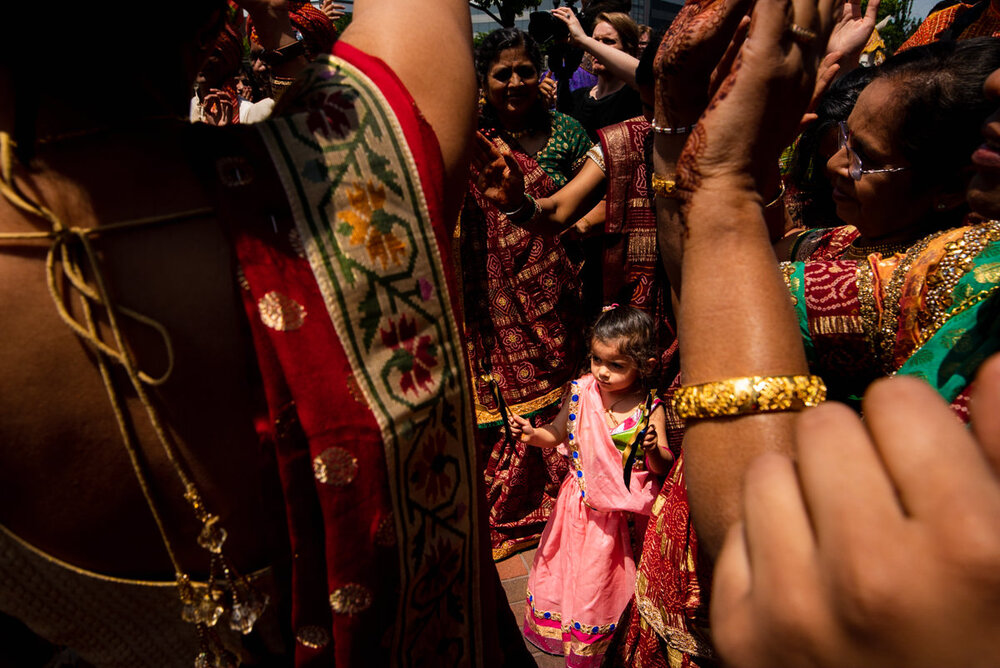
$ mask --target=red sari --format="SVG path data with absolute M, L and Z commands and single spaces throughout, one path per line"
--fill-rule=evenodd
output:
M 320 58 L 282 101 L 292 105 L 257 127 L 256 149 L 221 158 L 216 165 L 231 196 L 223 203 L 233 227 L 248 317 L 268 406 L 257 427 L 263 442 L 273 443 L 284 490 L 291 551 L 292 622 L 297 666 L 384 665 L 500 665 L 505 659 L 498 636 L 507 632 L 513 657 L 525 654 L 509 613 L 498 623 L 497 578 L 485 550 L 472 407 L 449 267 L 441 255 L 449 240 L 442 219 L 442 162 L 436 139 L 401 83 L 383 63 L 339 42 L 332 59 Z

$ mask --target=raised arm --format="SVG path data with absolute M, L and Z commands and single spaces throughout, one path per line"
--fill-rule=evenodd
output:
M 549 197 L 536 199 L 537 211 L 526 196 L 524 190 L 523 174 L 517 162 L 509 152 L 502 152 L 481 133 L 477 133 L 474 145 L 472 158 L 476 179 L 476 186 L 481 193 L 494 202 L 501 211 L 516 213 L 510 217 L 513 223 L 540 233 L 561 233 L 587 213 L 603 195 L 604 172 L 593 160 L 587 159 L 577 174 L 564 186 Z
M 689 0 L 671 24 L 658 49 L 655 66 L 656 94 L 654 105 L 654 126 L 661 128 L 670 128 L 671 132 L 654 131 L 654 148 L 653 161 L 654 173 L 660 178 L 654 179 L 654 191 L 661 190 L 655 200 L 658 222 L 658 239 L 661 255 L 672 289 L 676 292 L 681 284 L 680 270 L 682 222 L 679 199 L 664 190 L 663 181 L 676 183 L 677 161 L 693 127 L 705 109 L 709 99 L 713 72 L 739 29 L 751 4 L 751 0 L 719 0 L 711 2 Z
M 639 62 L 638 58 L 607 44 L 601 42 L 587 35 L 575 14 L 567 7 L 560 7 L 552 10 L 552 14 L 567 25 L 570 32 L 570 40 L 576 45 L 589 53 L 600 62 L 617 78 L 624 81 L 631 87 L 637 89 L 635 73 Z
M 463 0 L 410 0 L 406 2 L 389 2 L 382 0 L 355 0 L 352 22 L 344 32 L 342 40 L 387 63 L 401 80 L 434 130 L 440 145 L 444 161 L 449 220 L 455 215 L 465 192 L 464 182 L 467 177 L 468 146 L 474 130 L 476 82 L 473 68 L 471 19 L 468 4 Z
M 721 382 L 712 395 L 696 402 L 698 415 L 707 416 L 719 401 L 738 397 L 739 383 L 750 377 L 804 376 L 808 371 L 794 313 L 773 252 L 764 214 L 774 167 L 781 151 L 791 140 L 812 93 L 813 81 L 832 25 L 835 0 L 786 0 L 757 0 L 748 37 L 677 162 L 677 185 L 685 195 L 682 276 L 683 283 L 678 320 L 683 385 Z M 690 419 L 684 444 L 690 507 L 701 546 L 710 558 L 719 551 L 727 529 L 741 518 L 741 491 L 747 466 L 758 454 L 771 451 L 791 454 L 793 414 L 786 412 L 754 413 L 730 418 Z

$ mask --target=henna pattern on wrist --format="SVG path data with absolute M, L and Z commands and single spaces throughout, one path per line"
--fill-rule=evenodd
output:
M 655 63 L 657 78 L 666 84 L 671 76 L 682 76 L 705 80 L 705 89 L 697 92 L 703 99 L 686 99 L 690 92 L 686 91 L 685 99 L 678 99 L 669 84 L 663 86 L 661 96 L 664 109 L 658 111 L 668 112 L 686 106 L 704 107 L 708 81 L 715 59 L 708 54 L 698 52 L 711 38 L 725 19 L 725 0 L 707 0 L 703 2 L 688 2 L 681 10 L 660 44 Z

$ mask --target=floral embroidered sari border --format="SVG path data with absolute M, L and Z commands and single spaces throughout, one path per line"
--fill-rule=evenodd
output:
M 365 400 L 381 428 L 398 537 L 401 586 L 392 654 L 397 665 L 419 664 L 426 618 L 446 600 L 461 618 L 448 625 L 450 642 L 460 643 L 463 662 L 478 662 L 479 575 L 474 442 L 463 350 L 445 279 L 445 272 L 413 153 L 388 98 L 364 71 L 344 59 L 321 57 L 303 75 L 303 93 L 319 103 L 303 112 L 262 124 L 259 129 L 278 171 L 315 278 Z M 454 483 L 442 502 L 429 492 L 410 469 L 428 447 L 436 448 L 452 470 Z

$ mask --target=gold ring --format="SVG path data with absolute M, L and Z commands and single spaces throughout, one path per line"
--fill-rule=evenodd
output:
M 803 45 L 808 44 L 815 40 L 819 35 L 815 32 L 797 24 L 792 23 L 789 29 L 793 40 Z

